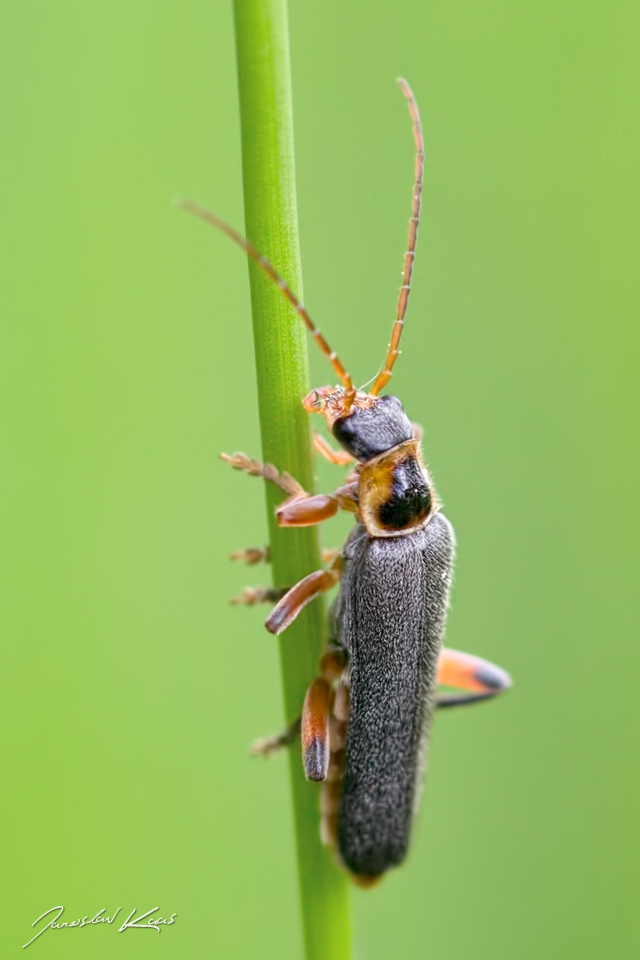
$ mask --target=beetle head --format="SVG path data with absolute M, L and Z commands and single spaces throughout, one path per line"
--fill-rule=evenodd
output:
M 366 461 L 413 437 L 413 429 L 398 398 L 388 395 L 380 397 L 358 391 L 352 399 L 340 388 L 324 387 L 313 391 L 304 399 L 303 404 L 306 412 L 323 414 L 329 428 L 342 447 L 360 461 Z
M 360 391 L 349 392 L 341 387 L 326 386 L 312 390 L 302 401 L 304 409 L 309 413 L 319 413 L 324 415 L 328 428 L 332 429 L 334 423 L 337 419 L 345 416 L 356 407 L 367 407 L 372 405 L 376 402 L 377 398 Z

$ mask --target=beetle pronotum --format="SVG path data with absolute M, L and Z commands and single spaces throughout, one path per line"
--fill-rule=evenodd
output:
M 320 804 L 322 841 L 336 848 L 338 859 L 358 884 L 369 887 L 406 856 L 424 768 L 432 708 L 468 704 L 492 697 L 510 687 L 510 678 L 501 668 L 479 658 L 442 647 L 455 546 L 452 527 L 439 510 L 434 485 L 421 456 L 420 431 L 409 421 L 398 398 L 378 395 L 390 380 L 399 349 L 409 295 L 420 213 L 424 159 L 423 133 L 416 101 L 405 79 L 398 80 L 408 104 L 416 147 L 415 179 L 409 233 L 396 316 L 385 361 L 369 392 L 357 391 L 349 374 L 286 282 L 252 244 L 215 215 L 190 201 L 182 201 L 184 207 L 228 235 L 265 271 L 293 307 L 330 362 L 341 384 L 314 389 L 302 402 L 309 413 L 321 413 L 342 450 L 335 450 L 317 433 L 313 441 L 317 451 L 334 464 L 353 466 L 346 483 L 331 495 L 309 495 L 293 478 L 242 454 L 222 457 L 235 468 L 274 482 L 289 496 L 275 511 L 279 525 L 292 527 L 316 524 L 344 509 L 355 513 L 357 524 L 343 549 L 326 568 L 312 573 L 286 591 L 248 588 L 238 602 L 277 601 L 265 624 L 274 635 L 283 632 L 306 605 L 339 582 L 339 593 L 330 613 L 330 645 L 321 660 L 319 674 L 307 691 L 300 718 L 283 733 L 259 742 L 254 752 L 268 753 L 291 742 L 300 733 L 306 778 L 322 782 Z M 251 549 L 232 556 L 252 563 L 268 559 L 268 551 Z M 462 693 L 437 695 L 436 684 L 458 688 Z

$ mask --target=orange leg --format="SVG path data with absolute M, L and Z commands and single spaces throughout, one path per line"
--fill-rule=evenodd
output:
M 348 452 L 341 450 L 335 450 L 325 438 L 320 434 L 314 431 L 313 440 L 313 444 L 316 450 L 331 463 L 337 465 L 347 465 L 353 462 L 354 458 Z
M 333 495 L 322 494 L 294 496 L 285 501 L 276 508 L 276 515 L 279 526 L 284 527 L 303 527 L 317 524 L 335 515 L 339 509 L 357 512 L 357 483 L 350 483 L 338 489 Z
M 270 546 L 263 548 L 249 548 L 240 551 L 236 551 L 229 556 L 232 561 L 241 561 L 245 562 L 249 565 L 253 565 L 262 562 L 269 563 L 271 559 L 270 554 Z
M 347 656 L 344 648 L 331 644 L 325 650 L 320 661 L 320 675 L 329 682 L 339 681 L 347 661 Z
M 291 475 L 285 472 L 280 472 L 271 464 L 250 458 L 246 454 L 238 452 L 232 455 L 221 453 L 220 458 L 231 465 L 234 469 L 246 472 L 250 475 L 260 477 L 273 483 L 286 493 L 293 497 L 302 496 L 307 496 L 306 491 Z
M 448 707 L 469 704 L 491 698 L 511 687 L 511 678 L 504 670 L 488 661 L 475 656 L 446 648 L 442 649 L 438 663 L 437 684 L 458 688 L 468 693 L 439 695 L 436 702 L 439 707 Z
M 304 578 L 291 588 L 278 602 L 265 622 L 266 629 L 278 636 L 291 624 L 306 605 L 323 593 L 329 590 L 339 581 L 341 573 L 341 558 L 337 558 L 330 570 L 321 570 L 315 571 Z
M 270 756 L 293 742 L 300 733 L 301 723 L 301 718 L 297 717 L 285 730 L 278 734 L 260 739 L 254 742 L 250 751 L 252 755 Z
M 240 551 L 236 551 L 229 556 L 232 561 L 242 561 L 250 565 L 254 565 L 262 562 L 271 563 L 270 546 L 262 548 L 249 548 Z M 322 549 L 321 554 L 323 563 L 329 564 L 333 563 L 340 554 L 342 550 L 334 548 Z
M 231 605 L 254 605 L 265 602 L 269 602 L 274 603 L 280 600 L 287 592 L 287 588 L 271 587 L 245 587 L 240 595 L 230 599 Z
M 276 514 L 280 527 L 298 527 L 314 525 L 335 515 L 339 508 L 353 512 L 357 512 L 357 482 L 350 482 L 336 490 L 333 495 L 320 494 L 311 496 L 292 476 L 285 472 L 280 473 L 273 465 L 253 459 L 242 453 L 237 453 L 231 456 L 223 453 L 220 457 L 235 469 L 244 471 L 253 476 L 261 477 L 274 483 L 290 497 L 277 507 Z M 241 553 L 234 555 L 234 559 L 248 559 Z
M 301 725 L 302 757 L 306 778 L 310 780 L 321 781 L 326 779 L 329 764 L 330 748 L 330 722 L 331 689 L 328 682 L 321 677 L 312 682 L 306 693 L 302 713 Z
M 302 717 L 298 716 L 285 730 L 277 734 L 256 740 L 251 749 L 251 754 L 268 756 L 291 744 L 297 738 L 301 731 Z M 341 648 L 331 645 L 325 651 L 320 661 L 319 678 L 313 681 L 311 686 L 319 680 L 330 686 L 341 676 L 346 663 L 346 652 Z M 330 753 L 328 762 L 327 779 L 336 780 L 340 778 L 341 774 L 340 758 Z M 315 700 L 309 697 L 309 690 L 304 704 L 308 698 L 313 701 L 308 704 L 310 708 Z
M 282 587 L 245 587 L 240 595 L 230 599 L 231 605 L 256 605 L 263 602 L 276 603 L 291 594 L 290 603 L 294 603 L 293 591 L 298 587 L 297 598 L 303 597 L 302 602 L 289 621 L 278 632 L 285 629 L 305 605 L 321 593 L 331 588 L 339 580 L 342 563 L 342 556 L 340 550 L 322 550 L 323 561 L 330 564 L 329 570 L 317 571 L 300 581 L 294 588 Z M 302 588 L 306 583 L 312 591 L 312 595 L 308 597 Z M 247 560 L 249 563 L 258 561 Z
M 303 527 L 317 524 L 335 515 L 339 508 L 338 500 L 334 496 L 322 494 L 297 497 L 285 501 L 276 508 L 276 515 L 279 527 Z

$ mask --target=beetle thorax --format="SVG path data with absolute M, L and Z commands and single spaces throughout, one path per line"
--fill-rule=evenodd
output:
M 382 538 L 405 536 L 425 527 L 437 509 L 435 490 L 422 460 L 417 439 L 412 439 L 404 442 L 380 455 L 372 458 L 358 466 L 358 509 L 362 523 L 371 537 Z

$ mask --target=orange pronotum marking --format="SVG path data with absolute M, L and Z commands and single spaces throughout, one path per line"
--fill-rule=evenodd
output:
M 379 519 L 379 508 L 391 498 L 396 469 L 404 460 L 415 459 L 423 469 L 418 440 L 406 441 L 367 461 L 359 466 L 358 497 L 358 506 L 363 523 L 371 537 L 405 536 L 414 530 L 424 527 L 437 508 L 435 492 L 430 482 L 431 507 L 429 513 L 417 514 L 401 529 L 392 525 L 384 526 Z

